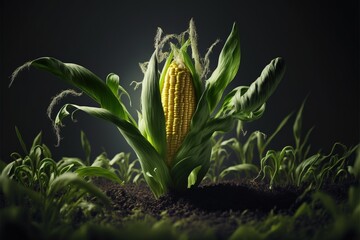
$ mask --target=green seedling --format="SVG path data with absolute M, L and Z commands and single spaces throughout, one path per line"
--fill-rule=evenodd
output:
M 17 128 L 15 129 L 20 143 L 24 151 L 24 156 L 19 153 L 10 154 L 15 160 L 5 166 L 0 175 L 0 192 L 4 196 L 6 209 L 13 209 L 15 215 L 9 215 L 9 217 L 25 214 L 30 219 L 21 219 L 28 222 L 28 227 L 45 234 L 44 238 L 49 239 L 71 229 L 72 228 L 65 224 L 71 222 L 79 211 L 83 214 L 89 216 L 94 212 L 98 212 L 97 205 L 94 197 L 106 205 L 110 204 L 109 200 L 102 191 L 92 184 L 75 174 L 72 170 L 77 163 L 80 167 L 81 163 L 74 161 L 65 161 L 55 162 L 51 157 L 51 153 L 49 149 L 46 145 L 41 143 L 42 134 L 40 132 L 34 140 L 31 148 L 28 150 Z M 6 223 L 7 218 L 0 221 Z
M 348 148 L 344 145 L 340 143 L 335 143 L 332 148 L 329 154 L 325 155 L 319 152 L 308 157 L 310 148 L 310 145 L 306 145 L 313 128 L 308 131 L 303 139 L 301 138 L 302 118 L 305 100 L 298 111 L 293 127 L 293 130 L 295 142 L 295 146 L 286 146 L 279 151 L 271 150 L 267 151 L 265 156 L 260 160 L 260 171 L 258 177 L 262 177 L 262 179 L 268 178 L 270 182 L 270 187 L 282 185 L 291 185 L 299 187 L 305 185 L 309 189 L 318 189 L 326 182 L 333 183 L 350 177 L 351 172 L 353 168 L 350 161 L 350 157 L 356 150 L 358 146 Z

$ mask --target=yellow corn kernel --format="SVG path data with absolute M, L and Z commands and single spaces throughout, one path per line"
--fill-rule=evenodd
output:
M 163 88 L 161 94 L 161 99 L 165 116 L 166 128 L 167 150 L 167 165 L 171 166 L 173 159 L 189 130 L 191 119 L 196 107 L 195 96 L 195 91 L 191 74 L 185 65 L 181 60 L 174 60 L 168 68 L 165 76 Z

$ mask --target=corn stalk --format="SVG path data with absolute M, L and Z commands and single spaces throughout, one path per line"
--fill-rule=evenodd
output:
M 31 66 L 51 73 L 85 93 L 100 105 L 96 107 L 66 104 L 60 109 L 54 121 L 55 127 L 61 127 L 64 119 L 69 116 L 74 117 L 75 112 L 82 111 L 115 124 L 128 143 L 134 150 L 140 162 L 145 179 L 155 196 L 159 197 L 171 189 L 180 191 L 192 186 L 196 186 L 202 181 L 210 166 L 211 144 L 210 140 L 215 131 L 226 132 L 232 130 L 236 120 L 251 121 L 261 117 L 265 109 L 265 102 L 274 91 L 284 75 L 285 67 L 284 61 L 280 58 L 273 59 L 264 69 L 259 77 L 249 86 L 239 86 L 223 97 L 226 88 L 236 75 L 240 64 L 240 44 L 238 30 L 235 23 L 221 51 L 216 68 L 208 79 L 204 79 L 206 66 L 202 66 L 197 49 L 196 34 L 193 21 L 191 20 L 189 30 L 179 36 L 179 45 L 170 44 L 171 48 L 160 74 L 159 69 L 158 56 L 162 53 L 160 47 L 164 42 L 158 43 L 147 66 L 142 84 L 141 101 L 141 109 L 137 123 L 121 101 L 121 94 L 128 94 L 119 84 L 119 77 L 114 74 L 109 74 L 105 82 L 84 67 L 70 63 L 65 63 L 50 57 L 42 57 L 26 63 L 15 71 L 12 77 L 11 84 L 20 70 Z M 192 114 L 189 119 L 190 123 L 182 137 L 177 143 L 176 150 L 170 153 L 169 136 L 166 130 L 169 119 L 165 118 L 168 112 L 161 97 L 162 90 L 166 88 L 166 74 L 174 60 L 180 62 L 189 74 L 190 83 L 194 93 L 191 102 L 195 106 Z M 178 125 L 185 121 L 182 114 L 177 111 Z M 192 57 L 188 53 L 187 48 L 191 48 Z M 176 94 L 187 94 L 183 90 Z

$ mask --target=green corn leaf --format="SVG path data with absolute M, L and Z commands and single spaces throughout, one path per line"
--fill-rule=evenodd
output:
M 161 73 L 159 82 L 160 92 L 162 91 L 163 87 L 166 74 L 167 70 L 169 67 L 173 59 L 174 55 L 174 51 L 172 50 L 169 55 L 163 67 L 163 69 Z
M 190 132 L 196 132 L 202 129 L 210 117 L 210 112 L 208 107 L 207 102 L 206 96 L 208 91 L 208 86 L 207 86 L 201 96 L 197 104 L 197 106 L 192 118 L 190 125 Z
M 39 166 L 39 172 L 46 172 L 44 171 L 49 170 L 48 172 L 49 176 L 51 173 L 55 173 L 56 176 L 58 173 L 56 162 L 53 159 L 49 158 L 45 158 L 41 160 Z
M 259 140 L 261 143 L 261 139 L 263 139 L 263 136 L 261 132 L 260 131 L 256 131 L 251 134 L 243 145 L 244 156 L 243 163 L 250 163 L 253 158 L 254 148 L 256 144 L 258 144 Z M 257 145 L 258 147 L 259 149 L 259 145 Z
M 251 225 L 246 225 L 242 224 L 235 230 L 229 238 L 229 240 L 235 240 L 239 239 L 250 240 L 248 239 L 255 240 L 262 240 L 266 239 L 266 233 L 264 233 L 260 232 L 257 228 Z
M 241 163 L 246 163 L 246 159 L 247 160 L 245 156 L 246 150 L 242 143 L 236 138 L 230 138 L 230 139 L 223 141 L 222 141 L 221 145 L 230 148 L 235 154 L 237 159 L 240 160 Z M 249 139 L 248 140 L 249 142 Z
M 146 128 L 141 112 L 137 111 L 138 119 L 138 129 L 143 136 L 147 139 L 148 138 L 146 130 Z
M 186 158 L 189 153 L 198 147 L 201 147 L 201 143 L 202 144 L 209 141 L 214 132 L 219 131 L 226 132 L 233 128 L 234 122 L 233 118 L 212 118 L 205 122 L 203 128 L 197 127 L 191 128 L 189 132 L 185 138 L 174 160 L 174 165 L 180 160 Z
M 105 153 L 103 153 L 96 157 L 96 158 L 92 164 L 91 166 L 94 167 L 102 167 L 100 168 L 110 169 L 110 161 L 107 157 Z
M 318 154 L 313 155 L 308 158 L 304 160 L 297 166 L 295 170 L 295 174 L 297 181 L 297 186 L 301 186 L 299 185 L 306 180 L 306 178 L 314 165 L 318 162 L 321 156 L 318 152 Z
M 14 175 L 18 181 L 19 180 L 22 184 L 22 185 L 27 186 L 31 185 L 33 178 L 35 174 L 32 168 L 30 168 L 30 166 L 25 165 L 21 165 L 17 167 L 16 166 L 14 173 Z
M 291 116 L 292 116 L 292 113 L 289 114 L 283 119 L 274 132 L 271 136 L 266 139 L 265 143 L 261 145 L 259 150 L 262 154 L 263 153 L 267 146 L 271 143 L 273 139 L 280 131 L 286 124 Z M 259 145 L 258 146 L 259 148 Z
M 52 155 L 50 149 L 44 144 L 43 143 L 41 147 L 44 157 L 48 158 L 52 158 Z
M 201 165 L 199 166 L 194 169 L 193 170 L 189 175 L 188 178 L 188 188 L 192 187 L 194 185 L 198 182 L 198 176 L 201 177 L 199 174 L 199 172 L 203 166 Z
M 117 154 L 109 161 L 109 163 L 112 167 L 115 164 L 121 164 L 121 161 L 124 159 L 129 159 L 130 155 L 130 153 L 126 154 L 123 152 L 121 152 Z
M 243 163 L 245 164 L 240 164 L 232 166 L 229 167 L 223 170 L 220 174 L 220 178 L 223 178 L 230 173 L 233 172 L 241 173 L 242 172 L 249 172 L 258 173 L 259 171 L 259 170 L 256 165 L 247 163 Z
M 249 112 L 241 112 L 234 114 L 233 113 L 233 117 L 244 122 L 250 122 L 258 119 L 261 118 L 265 111 L 266 106 L 265 102 L 261 107 L 253 111 Z
M 229 117 L 222 117 L 220 118 L 210 118 L 206 125 L 205 129 L 203 130 L 205 138 L 210 138 L 213 134 L 215 132 L 228 132 L 233 129 L 235 124 L 235 120 L 233 118 Z
M 183 60 L 188 69 L 190 70 L 192 77 L 195 90 L 196 100 L 198 102 L 200 98 L 203 91 L 202 88 L 202 83 L 200 78 L 198 74 L 195 69 L 195 67 L 190 57 L 186 51 L 187 50 L 181 49 L 180 49 Z
M 113 73 L 111 73 L 107 76 L 106 81 L 106 83 L 116 97 L 117 95 L 119 99 L 120 102 L 122 100 L 120 99 L 123 94 L 125 94 L 129 100 L 131 106 L 131 98 L 128 92 L 119 84 L 120 80 L 119 76 Z
M 293 128 L 293 132 L 296 145 L 297 148 L 300 148 L 301 135 L 302 129 L 302 119 L 303 111 L 306 100 L 306 98 L 302 103 L 301 107 L 300 108 L 297 113 L 294 123 Z
M 76 173 L 81 177 L 100 177 L 105 178 L 114 182 L 116 182 L 120 184 L 122 184 L 125 182 L 122 180 L 113 172 L 111 170 L 100 167 L 92 166 L 85 166 L 87 167 L 82 167 L 77 169 L 75 172 Z
M 240 44 L 238 30 L 235 22 L 232 28 L 232 30 L 220 54 L 217 67 L 207 81 L 209 88 L 207 95 L 208 106 L 211 113 L 213 111 L 221 99 L 224 91 L 227 86 L 234 78 L 237 73 L 240 63 Z
M 71 63 L 64 63 L 54 58 L 48 57 L 43 57 L 28 62 L 16 69 L 12 76 L 12 80 L 10 86 L 19 72 L 23 69 L 31 66 L 41 70 L 43 70 L 53 74 L 71 85 L 75 86 L 83 91 L 90 97 L 100 104 L 100 106 L 108 110 L 119 117 L 127 120 L 131 120 L 131 116 L 128 115 L 126 110 L 124 106 L 119 101 L 116 94 L 115 96 L 111 89 L 97 76 L 87 69 L 79 65 Z
M 111 73 L 107 76 L 106 81 L 106 83 L 107 85 L 115 96 L 119 95 L 118 94 L 119 80 L 120 80 L 119 76 L 113 73 Z
M 223 104 L 218 113 L 217 116 L 227 116 L 231 115 L 232 117 L 236 119 L 244 122 L 248 122 L 256 120 L 260 118 L 263 114 L 265 110 L 266 104 L 262 104 L 259 108 L 249 112 L 241 111 L 235 112 L 236 106 L 233 104 L 237 104 L 237 102 L 233 100 L 237 97 L 242 96 L 246 93 L 249 88 L 248 86 L 239 86 L 226 95 Z
M 197 147 L 190 148 L 188 154 L 184 155 L 183 156 L 181 152 L 179 156 L 177 154 L 176 162 L 173 166 L 171 170 L 171 176 L 173 177 L 174 185 L 175 189 L 185 189 L 189 186 L 197 186 L 201 181 L 207 172 L 210 165 L 211 145 L 210 137 L 206 142 L 205 141 L 201 144 L 196 146 Z M 195 173 L 198 176 L 194 176 Z
M 28 152 L 25 142 L 24 142 L 19 130 L 18 129 L 15 125 L 15 129 L 17 137 L 23 150 L 25 154 L 28 154 Z
M 63 173 L 71 171 L 75 171 L 76 169 L 80 167 L 85 166 L 85 165 L 81 159 L 77 158 L 73 158 L 63 157 L 57 164 L 57 168 L 59 175 L 63 174 Z
M 278 57 L 270 62 L 264 69 L 261 74 L 250 86 L 247 91 L 243 95 L 241 89 L 234 94 L 232 100 L 232 105 L 234 106 L 234 110 L 235 114 L 244 113 L 250 113 L 259 108 L 264 104 L 273 93 L 282 79 L 285 72 L 285 64 L 282 58 Z
M 299 157 L 298 157 L 299 159 L 297 160 L 301 161 L 306 158 L 311 146 L 310 145 L 306 145 L 308 144 L 308 140 L 311 134 L 314 129 L 314 126 L 307 131 L 307 132 L 303 140 L 302 139 L 302 144 L 301 142 L 297 143 L 296 141 L 296 144 L 300 144 L 297 149 Z M 306 147 L 306 149 L 304 148 Z M 305 149 L 305 152 L 304 150 Z
M 38 133 L 38 135 L 34 138 L 31 149 L 30 150 L 30 155 L 31 153 L 32 152 L 36 150 L 34 149 L 38 147 L 36 146 L 41 146 L 42 137 L 42 133 L 40 133 L 42 132 Z
M 190 185 L 198 185 L 206 174 L 210 166 L 211 144 L 211 137 L 215 131 L 229 131 L 233 126 L 234 122 L 232 118 L 212 118 L 207 121 L 205 127 L 201 128 L 192 128 L 184 140 L 174 160 L 173 166 L 171 170 L 171 174 L 173 177 L 174 184 L 176 188 L 183 189 Z M 194 182 L 195 176 L 189 174 L 195 174 L 197 173 L 195 184 Z M 197 169 L 200 165 L 201 169 Z
M 162 156 L 166 156 L 166 143 L 165 122 L 165 118 L 161 101 L 161 97 L 159 83 L 159 76 L 158 72 L 156 56 L 155 51 L 151 58 L 146 72 L 144 78 L 142 85 L 141 99 L 142 109 L 142 118 L 144 122 L 148 140 L 160 154 Z
M 110 122 L 116 125 L 128 143 L 134 150 L 139 160 L 144 173 L 145 179 L 156 197 L 158 197 L 164 194 L 172 183 L 168 168 L 160 155 L 150 143 L 139 131 L 134 125 L 127 121 L 116 116 L 108 110 L 100 108 L 83 106 L 79 106 L 71 104 L 65 104 L 60 110 L 55 120 L 55 124 L 60 124 L 64 118 L 70 115 L 70 112 L 74 113 L 78 110 L 85 112 L 90 115 Z
M 207 152 L 203 152 L 199 157 L 203 157 L 203 162 L 202 160 L 201 168 L 197 170 L 196 167 L 192 172 L 193 174 L 193 172 L 197 174 L 195 183 L 189 182 L 188 181 L 188 186 L 195 186 L 195 187 L 199 185 L 208 172 L 211 164 L 210 162 L 211 154 L 211 150 L 210 146 L 211 144 L 208 145 L 208 146 Z M 195 172 L 193 171 L 196 170 Z
M 65 189 L 70 185 L 77 187 L 80 189 L 83 189 L 90 194 L 96 197 L 106 204 L 110 204 L 110 201 L 106 195 L 98 188 L 94 185 L 85 181 L 76 174 L 74 173 L 69 173 L 69 172 L 61 175 L 53 180 L 50 184 L 47 194 L 47 196 L 52 197 L 53 197 L 60 192 Z
M 234 107 L 233 103 L 233 99 L 235 95 L 239 95 L 241 96 L 245 94 L 249 87 L 247 86 L 238 86 L 229 92 L 225 97 L 223 101 L 223 103 L 218 113 L 217 112 L 217 116 L 228 115 L 228 114 L 233 112 Z
M 91 147 L 91 146 L 86 135 L 82 130 L 80 133 L 80 134 L 82 149 L 84 150 L 85 154 L 86 162 L 88 166 L 90 163 Z
M 4 166 L 4 168 L 3 168 L 0 176 L 11 177 L 13 176 L 14 169 L 15 169 L 17 165 L 18 167 L 19 162 L 21 162 L 21 159 L 20 159 L 13 161 Z
M 40 193 L 34 191 L 28 187 L 26 187 L 12 180 L 7 176 L 3 174 L 0 177 L 0 192 L 2 192 L 6 200 L 11 203 L 23 202 L 28 199 L 31 199 L 32 203 L 41 206 L 43 205 L 43 201 L 42 197 Z M 28 205 L 28 201 L 26 201 L 27 203 Z

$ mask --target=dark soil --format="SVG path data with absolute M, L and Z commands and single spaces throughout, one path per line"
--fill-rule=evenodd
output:
M 268 185 L 248 180 L 222 182 L 217 184 L 205 183 L 196 188 L 190 189 L 181 193 L 171 192 L 159 199 L 155 199 L 152 193 L 146 184 L 127 184 L 123 186 L 104 180 L 100 180 L 95 183 L 112 199 L 111 214 L 106 221 L 114 225 L 122 226 L 127 220 L 132 219 L 135 214 L 138 219 L 149 215 L 156 220 L 165 217 L 173 222 L 182 223 L 177 225 L 179 230 L 184 230 L 193 237 L 197 234 L 202 234 L 210 229 L 217 239 L 227 239 L 237 228 L 241 224 L 251 221 L 260 221 L 269 215 L 270 211 L 287 215 L 292 215 L 300 204 L 308 199 L 306 197 L 299 201 L 299 196 L 303 193 L 303 189 L 298 189 L 287 187 L 274 189 L 270 190 Z M 323 190 L 331 195 L 340 201 L 346 199 L 348 187 L 343 184 L 326 186 Z M 307 222 L 305 223 L 299 223 L 299 227 L 305 225 L 312 231 L 313 226 L 319 226 L 320 222 L 313 223 Z M 324 221 L 318 219 L 315 221 Z
M 104 191 L 112 201 L 110 207 L 105 210 L 105 214 L 99 214 L 100 222 L 120 230 L 125 229 L 132 220 L 138 220 L 153 223 L 161 219 L 165 219 L 171 222 L 179 232 L 184 232 L 193 239 L 209 239 L 205 236 L 211 236 L 217 239 L 227 239 L 242 224 L 250 222 L 258 222 L 264 219 L 272 212 L 292 216 L 297 208 L 304 201 L 311 200 L 308 196 L 299 200 L 302 190 L 288 187 L 278 188 L 270 190 L 266 184 L 247 180 L 239 181 L 227 181 L 216 184 L 204 183 L 197 188 L 189 189 L 182 193 L 171 192 L 156 200 L 153 194 L 145 183 L 120 185 L 103 179 L 97 179 L 93 182 Z M 330 185 L 325 185 L 322 190 L 328 193 L 340 202 L 346 199 L 349 187 L 353 182 Z M 328 219 L 325 215 L 323 219 L 315 218 L 296 223 L 296 228 L 304 229 L 311 235 L 317 231 L 319 226 L 326 225 Z M 79 213 L 79 218 L 75 223 L 80 225 L 88 220 Z M 102 231 L 100 235 L 93 235 L 91 239 L 105 239 Z M 4 198 L 0 195 L 0 207 L 5 206 Z M 14 224 L 18 230 L 21 223 Z M 93 228 L 96 234 L 96 224 Z
M 133 214 L 136 210 L 138 215 L 142 216 L 149 215 L 159 220 L 165 214 L 171 221 L 175 222 L 181 220 L 185 220 L 181 226 L 189 232 L 195 234 L 207 229 L 211 228 L 218 239 L 225 239 L 229 237 L 231 233 L 235 231 L 239 224 L 254 220 L 260 220 L 267 216 L 270 211 L 280 212 L 286 214 L 290 214 L 297 204 L 296 200 L 299 195 L 299 193 L 290 188 L 285 188 L 269 190 L 268 186 L 252 181 L 248 181 L 236 182 L 232 181 L 215 184 L 204 184 L 196 188 L 190 189 L 181 193 L 171 192 L 159 199 L 155 199 L 147 185 L 143 184 L 138 185 L 130 184 L 123 186 L 122 185 L 102 180 L 97 182 L 98 186 L 103 189 L 113 202 L 112 219 L 108 219 L 112 224 L 117 223 L 121 225 L 122 221 Z

